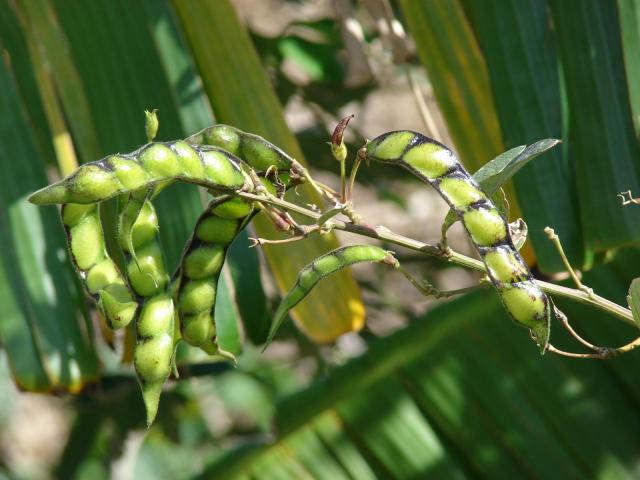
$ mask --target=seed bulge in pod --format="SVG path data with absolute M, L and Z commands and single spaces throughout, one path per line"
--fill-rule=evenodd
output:
M 456 208 L 460 209 L 481 200 L 486 200 L 486 197 L 484 193 L 465 179 L 459 178 L 444 178 L 439 182 L 439 186 L 442 193 Z
M 252 206 L 241 198 L 239 196 L 220 204 L 213 208 L 213 213 L 222 218 L 229 219 L 238 219 L 243 218 L 250 214 L 252 210 Z
M 147 183 L 149 177 L 140 164 L 134 160 L 116 156 L 111 156 L 106 160 L 113 170 L 121 184 L 128 190 L 135 190 L 143 186 Z
M 109 258 L 107 257 L 100 261 L 88 271 L 86 279 L 86 286 L 90 293 L 95 294 L 101 289 L 110 284 L 117 283 L 120 279 L 120 275 L 114 262 Z
M 82 217 L 86 214 L 91 212 L 98 207 L 94 204 L 79 204 L 69 203 L 63 205 L 62 212 L 62 217 L 64 225 L 68 226 L 72 226 L 79 222 Z
M 174 177 L 181 173 L 181 168 L 176 156 L 170 148 L 162 144 L 154 143 L 145 148 L 140 155 L 140 162 L 153 179 L 161 179 Z
M 124 284 L 110 284 L 104 289 L 98 292 L 100 306 L 106 315 L 106 319 L 110 328 L 115 329 L 121 328 L 129 324 L 134 316 L 138 306 L 137 302 L 132 301 L 130 292 Z
M 370 146 L 367 146 L 367 150 L 372 152 L 370 154 L 380 160 L 395 160 L 400 158 L 411 140 L 414 138 L 414 132 L 392 132 L 379 141 L 377 142 L 371 142 Z
M 174 309 L 173 301 L 169 295 L 159 295 L 151 298 L 145 303 L 139 318 L 137 327 L 139 337 L 152 337 L 158 334 L 169 330 L 173 319 Z
M 199 313 L 206 310 L 207 311 L 211 309 L 215 303 L 217 282 L 217 279 L 211 278 L 188 281 L 182 290 L 179 301 L 180 303 L 180 311 L 184 314 L 192 314 Z
M 507 235 L 505 222 L 496 208 L 486 209 L 488 208 L 480 208 L 478 209 L 470 209 L 463 214 L 463 221 L 474 242 L 478 245 L 483 246 L 492 246 L 497 242 L 503 240 Z
M 134 224 L 132 232 L 132 242 L 134 249 L 144 245 L 154 239 L 158 232 L 158 219 L 155 211 L 150 202 L 145 202 L 139 213 L 138 217 Z
M 206 144 L 220 147 L 236 155 L 238 154 L 240 146 L 240 136 L 238 130 L 232 127 L 225 125 L 215 125 L 203 131 Z
M 187 176 L 200 179 L 204 177 L 204 167 L 198 153 L 186 142 L 181 140 L 174 143 L 172 147 L 178 158 L 183 174 Z
M 450 151 L 437 144 L 428 142 L 410 148 L 403 157 L 403 161 L 420 172 L 429 179 L 434 179 L 443 175 L 456 166 L 457 161 Z
M 507 309 L 513 316 L 516 321 L 531 328 L 536 327 L 540 320 L 544 319 L 546 305 L 544 295 L 532 282 L 523 282 L 507 286 L 501 291 L 502 298 Z
M 202 150 L 201 155 L 203 160 L 206 178 L 215 184 L 231 188 L 241 188 L 244 184 L 244 177 L 238 168 L 234 166 L 225 154 L 218 150 Z
M 220 271 L 224 262 L 225 252 L 222 246 L 211 246 L 209 247 L 200 247 L 190 252 L 184 261 L 184 272 L 186 276 L 192 279 L 196 279 L 208 277 Z
M 102 229 L 97 215 L 87 215 L 79 224 L 72 228 L 71 243 L 71 251 L 80 270 L 87 270 L 102 258 L 104 249 Z
M 209 311 L 204 311 L 196 315 L 188 315 L 183 317 L 182 336 L 188 344 L 200 346 L 204 344 L 214 336 L 215 332 L 214 323 Z
M 171 357 L 173 353 L 173 339 L 171 335 L 165 333 L 137 344 L 134 355 L 134 363 L 136 371 L 143 382 L 148 383 L 162 382 L 168 376 L 170 369 Z
M 198 224 L 196 231 L 196 236 L 201 240 L 208 243 L 217 243 L 225 245 L 231 243 L 237 234 L 238 226 L 238 221 L 234 219 L 228 219 L 217 217 L 207 217 Z
M 134 259 L 130 260 L 127 266 L 127 273 L 132 287 L 137 294 L 144 297 L 148 297 L 164 289 L 168 281 L 168 277 L 165 271 L 162 261 L 162 254 L 158 245 L 155 243 L 144 248 L 137 252 L 137 264 Z
M 71 191 L 72 189 L 72 198 L 69 203 L 80 201 L 84 203 L 100 201 L 112 197 L 121 190 L 121 186 L 114 173 L 107 171 L 96 165 L 87 165 L 80 168 L 72 178 Z

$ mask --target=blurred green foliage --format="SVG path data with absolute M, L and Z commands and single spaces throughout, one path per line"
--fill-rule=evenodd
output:
M 562 138 L 563 146 L 528 164 L 515 178 L 510 202 L 519 205 L 531 231 L 532 254 L 541 272 L 557 272 L 563 267 L 541 231 L 549 223 L 558 231 L 576 267 L 592 267 L 583 280 L 600 294 L 625 306 L 629 283 L 638 275 L 640 208 L 620 206 L 615 194 L 620 191 L 640 192 L 640 168 L 637 143 L 639 2 L 501 0 L 488 6 L 479 0 L 399 1 L 386 10 L 356 4 L 342 13 L 365 27 L 359 45 L 374 74 L 346 87 L 356 55 L 332 9 L 308 19 L 294 16 L 276 33 L 241 29 L 229 0 L 91 0 L 0 0 L 0 343 L 0 453 L 0 478 L 192 478 L 501 478 L 505 477 L 634 478 L 640 465 L 639 402 L 634 353 L 606 362 L 579 361 L 539 355 L 523 330 L 511 325 L 492 291 L 480 291 L 413 316 L 376 281 L 363 283 L 369 309 L 404 316 L 408 323 L 381 339 L 370 328 L 349 337 L 357 348 L 318 347 L 290 326 L 283 329 L 280 341 L 264 356 L 257 347 L 268 328 L 274 296 L 263 284 L 259 255 L 248 249 L 246 234 L 233 247 L 217 313 L 231 326 L 227 350 L 241 351 L 238 368 L 207 359 L 184 347 L 179 353 L 181 379 L 170 384 L 162 399 L 157 424 L 145 431 L 143 407 L 130 365 L 120 364 L 124 340 L 103 335 L 65 256 L 62 230 L 55 209 L 30 207 L 23 199 L 76 160 L 82 163 L 112 152 L 131 150 L 144 141 L 144 109 L 159 108 L 161 139 L 181 138 L 219 119 L 264 135 L 318 168 L 336 169 L 326 145 L 331 123 L 353 104 L 363 104 L 385 83 L 384 70 L 395 80 L 424 67 L 457 150 L 472 171 L 502 151 L 543 138 Z M 29 468 L 10 455 L 23 402 L 31 397 L 10 387 L 10 375 L 19 387 L 28 391 L 78 393 L 55 404 L 65 413 L 58 457 Z M 202 205 L 195 189 L 175 186 L 159 198 L 162 243 L 174 265 Z M 599 343 L 619 345 L 635 335 L 635 330 L 582 305 L 557 300 L 581 334 Z M 307 309 L 304 320 L 317 323 L 346 315 L 332 294 L 349 290 L 342 300 L 359 297 L 338 281 L 330 295 Z M 378 191 L 378 201 L 407 206 L 390 181 L 402 175 L 368 168 L 360 179 Z M 299 100 L 313 121 L 299 129 L 297 140 L 286 127 L 281 106 Z M 397 30 L 379 30 L 380 23 L 393 21 L 379 12 L 397 15 L 415 43 L 415 54 L 398 54 L 398 42 L 411 45 Z M 350 136 L 352 152 L 365 139 L 355 120 Z M 556 327 L 553 342 L 571 349 L 571 339 Z M 296 249 L 271 252 L 271 269 Z M 295 255 L 307 260 L 323 251 L 318 245 Z M 421 263 L 429 277 L 442 265 L 434 261 Z M 281 1 L 282 13 L 306 3 Z M 21 428 L 46 429 L 23 422 Z M 236 336 L 241 324 L 247 338 Z

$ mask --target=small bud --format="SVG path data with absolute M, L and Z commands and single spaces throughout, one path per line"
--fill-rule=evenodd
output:
M 158 109 L 154 109 L 150 111 L 145 110 L 145 117 L 146 115 L 145 124 L 145 130 L 148 142 L 152 142 L 155 138 L 158 130 L 159 124 L 158 118 L 156 113 Z
M 340 162 L 344 162 L 346 159 L 348 151 L 344 143 L 343 138 L 344 132 L 349 122 L 355 116 L 352 114 L 348 116 L 341 119 L 335 128 L 331 138 L 331 150 L 334 158 Z

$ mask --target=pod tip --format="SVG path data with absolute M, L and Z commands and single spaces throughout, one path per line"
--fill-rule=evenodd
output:
M 142 386 L 142 394 L 146 412 L 147 428 L 150 428 L 156 418 L 163 384 L 159 383 L 158 384 L 150 385 L 149 384 Z
M 58 183 L 43 188 L 31 194 L 28 198 L 28 202 L 38 205 L 59 204 L 66 203 L 66 196 L 67 192 L 65 187 Z

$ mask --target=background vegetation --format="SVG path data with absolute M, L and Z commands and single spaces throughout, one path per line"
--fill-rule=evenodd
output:
M 513 217 L 524 216 L 531 232 L 526 257 L 540 275 L 563 281 L 562 264 L 541 230 L 549 224 L 557 231 L 574 266 L 587 270 L 584 283 L 621 305 L 640 264 L 640 208 L 620 208 L 618 191 L 640 192 L 640 62 L 640 5 L 637 1 L 479 0 L 322 1 L 136 0 L 0 0 L 0 344 L 0 478 L 382 478 L 541 477 L 634 478 L 640 472 L 640 402 L 635 353 L 605 362 L 586 362 L 539 355 L 524 331 L 511 325 L 493 292 L 482 291 L 437 305 L 400 286 L 398 276 L 375 269 L 357 269 L 360 288 L 349 274 L 325 284 L 296 311 L 296 323 L 306 334 L 289 324 L 264 356 L 258 348 L 281 288 L 289 285 L 300 266 L 338 242 L 334 237 L 320 237 L 291 246 L 249 251 L 246 235 L 232 249 L 216 314 L 227 327 L 221 346 L 240 355 L 238 369 L 185 349 L 180 352 L 181 381 L 172 382 L 164 394 L 157 423 L 145 431 L 142 403 L 129 360 L 131 334 L 112 336 L 103 328 L 83 296 L 65 253 L 64 236 L 55 208 L 38 208 L 25 202 L 26 195 L 77 165 L 117 151 L 131 151 L 144 141 L 144 109 L 159 108 L 161 140 L 179 138 L 219 121 L 262 135 L 309 164 L 324 181 L 335 182 L 336 165 L 325 144 L 337 118 L 356 112 L 347 137 L 352 153 L 368 137 L 399 128 L 419 129 L 453 146 L 471 171 L 508 148 L 546 138 L 562 138 L 563 144 L 524 168 L 508 191 Z M 374 167 L 361 172 L 355 206 L 371 221 L 417 238 L 436 240 L 444 211 L 437 196 L 401 173 Z M 162 244 L 174 265 L 203 203 L 195 190 L 176 186 L 159 197 Z M 591 309 L 557 300 L 583 335 L 604 344 L 623 344 L 638 333 L 636 329 Z M 401 261 L 444 288 L 460 288 L 474 279 L 460 270 L 400 250 Z M 333 339 L 362 322 L 362 302 L 366 305 L 367 326 L 323 347 L 311 341 Z M 254 222 L 257 234 L 272 235 L 265 219 Z M 553 342 L 569 344 L 556 327 Z M 470 251 L 461 234 L 455 248 Z

